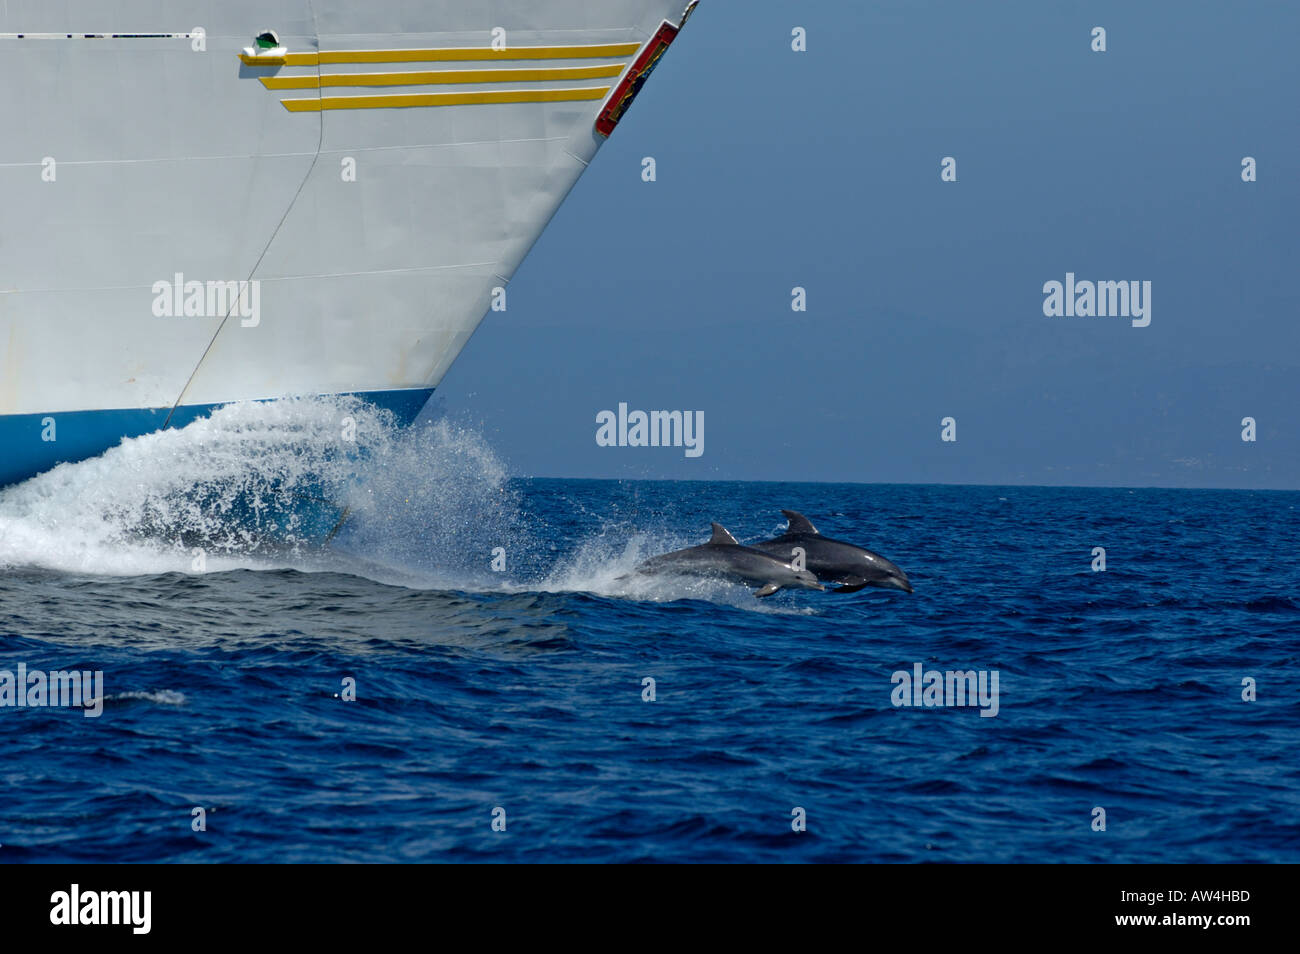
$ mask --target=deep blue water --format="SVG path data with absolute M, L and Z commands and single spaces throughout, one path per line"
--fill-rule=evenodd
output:
M 361 532 L 328 556 L 291 554 L 194 573 L 70 539 L 88 529 L 54 513 L 0 514 L 0 669 L 102 669 L 108 701 L 97 720 L 70 709 L 0 708 L 0 859 L 8 861 L 709 861 L 1204 862 L 1300 860 L 1300 567 L 1300 494 L 1288 492 L 534 480 L 496 487 L 504 511 L 461 510 L 439 536 L 405 522 L 401 549 L 367 549 Z M 782 593 L 761 603 L 742 588 L 621 590 L 617 577 L 641 555 L 706 539 L 709 520 L 720 520 L 745 542 L 781 529 L 780 508 L 803 510 L 825 533 L 871 546 L 907 570 L 916 592 Z M 999 671 L 999 713 L 891 705 L 891 673 L 923 667 Z M 206 808 L 207 831 L 191 831 L 193 807 Z M 344 677 L 356 679 L 356 701 L 338 698 Z M 1093 546 L 1106 547 L 1107 569 L 1092 571 Z M 1242 701 L 1244 677 L 1257 680 L 1257 701 Z M 488 566 L 495 545 L 505 549 L 505 571 Z M 806 832 L 792 831 L 794 808 L 806 810 Z M 1106 809 L 1106 831 L 1091 830 L 1096 806 Z M 655 679 L 656 701 L 642 701 L 644 678 Z M 496 807 L 505 809 L 506 831 L 491 830 Z

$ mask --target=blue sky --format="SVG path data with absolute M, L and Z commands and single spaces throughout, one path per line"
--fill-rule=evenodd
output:
M 445 413 L 479 427 L 518 475 L 596 477 L 1300 488 L 1300 128 L 1298 124 L 1300 5 L 1276 3 L 800 2 L 705 0 L 511 283 L 507 312 L 489 314 L 434 398 Z M 680 448 L 598 447 L 596 414 L 622 402 L 633 408 L 704 411 L 705 453 L 689 459 Z M 1127 319 L 1045 317 L 1043 285 L 1070 271 L 1080 280 L 1152 282 L 1151 325 L 1136 329 Z M 808 52 L 791 51 L 791 28 L 806 28 Z M 791 311 L 792 287 L 807 288 L 807 312 Z M 941 418 L 956 418 L 956 442 L 940 441 Z M 641 181 L 642 157 L 656 158 L 657 182 Z M 955 157 L 957 181 L 940 181 L 940 161 Z M 1255 157 L 1258 181 L 1242 182 L 1241 160 Z M 1107 52 L 1091 51 L 1093 27 L 1106 28 Z M 1241 419 L 1256 418 L 1257 441 L 1243 443 Z

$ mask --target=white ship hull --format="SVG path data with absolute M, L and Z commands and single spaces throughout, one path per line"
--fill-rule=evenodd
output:
M 413 419 L 604 140 L 596 120 L 630 92 L 683 18 L 683 0 L 190 0 L 160 4 L 151 0 L 8 0 L 0 9 L 0 340 L 0 485 L 22 480 L 59 462 L 93 456 L 128 436 L 185 423 L 216 404 L 308 394 L 360 393 Z M 253 42 L 264 29 L 274 31 L 279 44 Z

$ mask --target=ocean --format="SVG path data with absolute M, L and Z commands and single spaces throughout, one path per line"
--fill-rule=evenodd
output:
M 0 707 L 0 862 L 1300 862 L 1300 567 L 1300 492 L 919 485 L 513 479 L 481 436 L 445 421 L 401 433 L 355 409 L 321 404 L 279 413 L 228 407 L 186 429 L 128 441 L 99 459 L 61 468 L 0 494 L 0 670 L 102 672 L 102 713 L 50 706 Z M 760 601 L 745 586 L 625 576 L 645 556 L 706 541 L 715 519 L 746 543 L 781 532 L 781 508 L 803 511 L 825 534 L 875 549 L 907 571 L 916 592 L 867 589 L 851 595 L 788 590 Z M 250 512 L 284 518 L 274 499 L 309 488 L 348 498 L 352 515 L 328 547 L 279 545 L 245 530 Z M 899 684 L 919 670 L 997 675 L 996 706 L 922 704 Z M 359 414 L 361 440 L 341 453 L 332 430 L 341 413 Z

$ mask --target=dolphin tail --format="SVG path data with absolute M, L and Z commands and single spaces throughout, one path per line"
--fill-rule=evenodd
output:
M 759 598 L 767 597 L 777 592 L 780 588 L 776 583 L 768 583 L 763 586 L 754 592 L 754 595 Z

